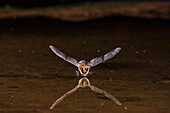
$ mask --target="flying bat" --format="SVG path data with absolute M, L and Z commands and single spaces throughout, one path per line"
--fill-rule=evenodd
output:
M 77 67 L 78 67 L 78 69 L 81 74 L 81 75 L 86 76 L 87 76 L 90 70 L 90 68 L 95 66 L 101 63 L 103 63 L 108 60 L 115 56 L 121 49 L 120 47 L 117 48 L 111 51 L 100 57 L 93 58 L 93 59 L 89 61 L 91 62 L 88 62 L 84 60 L 79 61 L 79 62 L 75 59 L 66 55 L 56 48 L 53 46 L 51 45 L 49 46 L 52 51 L 58 56 L 68 62 L 72 64 Z

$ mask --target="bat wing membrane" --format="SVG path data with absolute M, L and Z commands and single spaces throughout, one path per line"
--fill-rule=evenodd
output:
M 58 56 L 68 62 L 78 67 L 79 65 L 78 61 L 75 59 L 67 56 L 56 48 L 53 46 L 51 45 L 49 46 L 52 51 Z
M 122 48 L 117 48 L 113 50 L 104 55 L 104 56 L 93 58 L 90 62 L 91 67 L 93 67 L 108 60 L 115 56 L 121 49 Z

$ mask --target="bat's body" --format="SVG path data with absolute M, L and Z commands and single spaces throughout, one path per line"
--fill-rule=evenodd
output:
M 102 94 L 116 103 L 116 104 L 121 105 L 122 105 L 118 99 L 117 99 L 112 95 L 108 93 L 104 90 L 102 90 L 90 84 L 90 81 L 85 77 L 84 77 L 80 79 L 77 86 L 69 91 L 69 92 L 66 93 L 54 102 L 50 108 L 51 109 L 52 109 L 58 104 L 65 98 L 69 95 L 73 93 L 79 88 L 82 87 L 80 88 L 88 87 L 92 90 L 98 93 Z
M 84 60 L 79 61 L 79 62 L 75 59 L 67 56 L 56 48 L 53 46 L 51 45 L 49 46 L 54 53 L 61 58 L 70 63 L 76 66 L 81 74 L 81 75 L 86 76 L 87 76 L 90 70 L 90 68 L 95 66 L 106 61 L 107 60 L 108 60 L 115 56 L 121 49 L 122 48 L 117 48 L 109 52 L 103 56 L 94 58 L 89 62 L 88 62 Z

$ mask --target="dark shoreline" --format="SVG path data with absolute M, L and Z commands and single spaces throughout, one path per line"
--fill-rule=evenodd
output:
M 60 20 L 65 21 L 76 22 L 80 22 L 84 21 L 93 20 L 99 19 L 112 17 L 114 16 L 131 17 L 145 19 L 159 19 L 170 20 L 170 9 L 169 7 L 170 5 L 165 3 L 161 3 L 157 2 L 159 3 L 144 3 L 138 4 L 131 6 L 123 6 L 106 8 L 94 7 L 95 8 L 88 7 L 84 7 L 78 6 L 66 8 L 48 8 L 38 8 L 26 10 L 24 9 L 15 9 L 8 7 L 10 8 L 1 8 L 0 11 L 0 19 L 11 19 L 30 18 L 48 18 Z

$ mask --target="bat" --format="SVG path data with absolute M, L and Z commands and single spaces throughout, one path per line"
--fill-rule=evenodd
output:
M 84 60 L 79 61 L 79 62 L 75 59 L 66 55 L 56 48 L 53 46 L 51 45 L 49 46 L 52 51 L 58 56 L 68 62 L 72 64 L 77 67 L 78 67 L 78 69 L 81 74 L 81 75 L 86 76 L 87 76 L 90 70 L 90 68 L 95 66 L 101 63 L 103 63 L 108 60 L 112 58 L 117 54 L 118 54 L 121 49 L 120 47 L 117 48 L 111 51 L 100 57 L 93 58 L 93 59 L 89 61 L 91 62 L 88 62 Z

